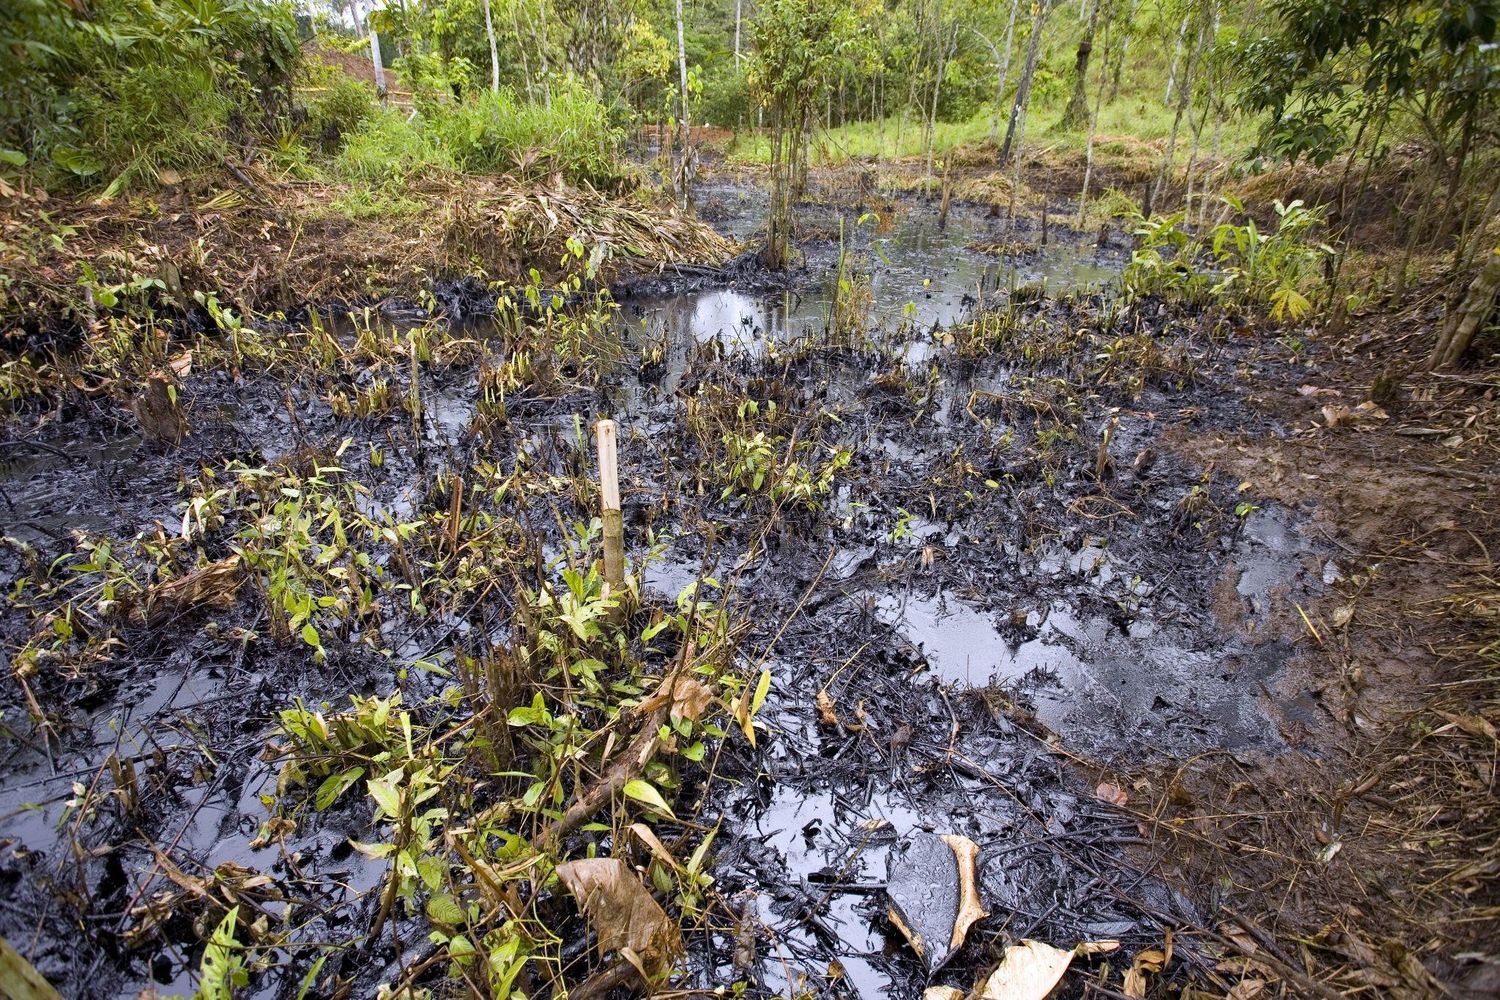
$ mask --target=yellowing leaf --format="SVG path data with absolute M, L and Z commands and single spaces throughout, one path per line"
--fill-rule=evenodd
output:
M 657 789 L 647 781 L 638 778 L 627 781 L 623 788 L 625 795 L 642 803 L 664 815 L 675 818 L 675 814 Z
M 770 669 L 763 669 L 756 688 L 750 707 L 750 713 L 752 717 L 759 712 L 768 695 L 772 679 L 772 675 Z

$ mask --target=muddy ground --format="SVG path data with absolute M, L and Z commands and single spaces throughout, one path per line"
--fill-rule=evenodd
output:
M 17 418 L 8 429 L 0 490 L 11 547 L 0 558 L 7 586 L 73 547 L 73 531 L 123 540 L 176 530 L 206 468 L 301 466 L 333 454 L 373 508 L 400 517 L 445 508 L 449 476 L 482 483 L 495 465 L 552 483 L 552 495 L 494 500 L 549 554 L 564 548 L 563 526 L 593 513 L 566 484 L 592 469 L 587 423 L 604 415 L 621 422 L 627 540 L 648 605 L 665 605 L 707 575 L 739 620 L 742 668 L 773 675 L 757 747 L 732 734 L 700 767 L 684 767 L 680 817 L 719 830 L 712 856 L 713 901 L 689 941 L 681 986 L 706 990 L 744 979 L 755 996 L 918 997 L 931 982 L 969 988 L 1015 940 L 1121 941 L 1119 953 L 1074 964 L 1065 995 L 1119 996 L 1131 958 L 1172 938 L 1173 962 L 1148 980 L 1153 997 L 1250 982 L 1271 995 L 1422 995 L 1440 981 L 1483 992 L 1493 914 L 1392 953 L 1402 919 L 1357 920 L 1347 911 L 1493 902 L 1494 875 L 1417 892 L 1422 848 L 1403 853 L 1374 817 L 1397 799 L 1389 769 L 1366 783 L 1369 750 L 1402 733 L 1440 671 L 1433 622 L 1456 565 L 1479 564 L 1494 533 L 1494 470 L 1476 449 L 1494 425 L 1492 385 L 1404 387 L 1379 416 L 1330 419 L 1321 407 L 1363 400 L 1371 366 L 1303 330 L 1277 331 L 1152 300 L 1126 304 L 1111 288 L 1129 243 L 993 217 L 984 206 L 959 205 L 943 227 L 931 202 L 903 199 L 801 210 L 802 269 L 788 283 L 742 268 L 618 286 L 610 346 L 509 399 L 503 421 L 482 406 L 487 322 L 457 323 L 452 335 L 482 345 L 459 361 L 423 367 L 421 414 L 337 415 L 326 383 L 263 370 L 189 372 L 180 383 L 191 431 L 179 447 L 142 442 L 128 413 L 84 398 Z M 364 800 L 298 813 L 292 832 L 264 837 L 280 765 L 263 754 L 282 708 L 396 690 L 427 719 L 450 719 L 441 665 L 505 636 L 513 601 L 499 591 L 461 617 L 389 610 L 373 643 L 350 630 L 315 665 L 304 645 L 271 641 L 257 595 L 121 628 L 109 659 L 31 681 L 51 727 L 41 731 L 15 683 L 2 693 L 10 764 L 0 782 L 0 932 L 71 997 L 190 993 L 205 931 L 187 899 L 175 920 L 141 910 L 178 872 L 264 874 L 265 911 L 289 930 L 247 995 L 296 997 L 318 954 L 328 955 L 312 995 L 367 996 L 423 957 L 423 921 L 406 918 L 396 938 L 355 946 L 377 912 L 384 867 L 349 849 L 371 831 Z M 990 915 L 931 977 L 887 916 L 884 883 L 919 831 L 965 834 L 979 844 L 979 893 Z M 812 505 L 721 494 L 715 449 L 694 414 L 729 412 L 755 399 L 764 430 L 814 468 L 845 448 L 850 460 Z M 709 181 L 694 194 L 698 214 L 737 239 L 757 231 L 765 200 L 753 187 Z M 840 217 L 846 257 L 873 280 L 855 332 L 829 333 L 830 282 L 840 257 Z M 597 965 L 581 922 L 566 916 L 565 976 L 577 984 Z M 140 765 L 138 803 L 103 798 L 111 755 Z M 11 656 L 36 628 L 19 600 L 0 619 Z M 980 342 L 964 326 L 983 309 L 998 317 Z M 397 302 L 373 320 L 400 326 L 415 314 Z M 384 374 L 403 397 L 410 380 L 400 367 Z M 1351 981 L 1356 966 L 1387 978 Z M 1342 933 L 1312 937 L 1330 919 Z

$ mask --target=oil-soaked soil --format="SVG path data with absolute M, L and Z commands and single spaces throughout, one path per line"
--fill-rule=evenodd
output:
M 1223 887 L 1168 885 L 1145 828 L 1095 795 L 1100 771 L 1212 753 L 1280 755 L 1325 720 L 1295 661 L 1298 611 L 1341 577 L 1334 554 L 1303 534 L 1304 515 L 1156 444 L 1166 432 L 1216 430 L 1266 437 L 1286 431 L 1245 402 L 1237 368 L 1250 353 L 1274 367 L 1288 350 L 1151 302 L 1122 307 L 1107 288 L 1128 252 L 1062 231 L 1022 255 L 996 258 L 967 246 L 1041 235 L 958 205 L 944 228 L 930 205 L 901 201 L 883 222 L 844 211 L 845 248 L 872 279 L 866 338 L 828 335 L 829 282 L 839 259 L 838 211 L 808 206 L 802 217 L 806 270 L 786 284 L 749 273 L 703 274 L 619 290 L 617 361 L 561 390 L 513 400 L 505 424 L 480 419 L 473 367 L 434 368 L 425 382 L 422 437 L 413 439 L 405 414 L 337 418 L 312 384 L 283 385 L 272 373 L 204 373 L 185 380 L 194 432 L 175 451 L 140 442 L 125 415 L 83 408 L 48 416 L 2 454 L 6 533 L 54 557 L 75 530 L 125 539 L 182 522 L 181 480 L 234 458 L 259 466 L 352 442 L 341 461 L 379 510 L 410 511 L 429 503 L 435 474 L 523 460 L 540 476 L 592 467 L 576 428 L 603 414 L 620 421 L 627 533 L 650 595 L 667 602 L 708 570 L 751 626 L 740 647 L 746 667 L 773 671 L 759 746 L 728 738 L 693 810 L 699 823 L 721 826 L 713 862 L 716 890 L 758 942 L 748 968 L 731 922 L 691 941 L 688 984 L 708 988 L 749 977 L 762 995 L 920 996 L 926 970 L 887 918 L 883 882 L 913 832 L 962 833 L 980 845 L 980 894 L 990 914 L 937 979 L 967 988 L 1009 941 L 1119 939 L 1127 956 L 1177 930 L 1178 967 L 1209 964 L 1192 932 L 1210 924 Z M 368 835 L 368 813 L 356 802 L 316 815 L 278 843 L 260 837 L 278 767 L 261 756 L 280 708 L 400 688 L 409 706 L 437 697 L 447 682 L 435 674 L 397 668 L 500 635 L 506 604 L 484 610 L 490 633 L 468 621 L 388 617 L 381 656 L 362 644 L 338 645 L 317 669 L 306 652 L 246 638 L 265 623 L 248 597 L 231 609 L 133 628 L 111 663 L 40 693 L 67 723 L 51 741 L 30 731 L 19 692 L 4 689 L 10 763 L 0 781 L 0 931 L 72 997 L 191 992 L 201 928 L 143 923 L 140 904 L 171 882 L 160 857 L 193 874 L 232 864 L 273 876 L 263 912 L 296 914 L 282 966 L 257 978 L 252 996 L 295 997 L 320 942 L 365 933 L 383 868 L 348 847 Z M 694 434 L 686 403 L 718 398 L 777 401 L 774 427 L 854 457 L 817 509 L 774 508 L 762 497 L 724 499 L 701 472 L 716 456 Z M 1000 349 L 965 357 L 947 331 L 981 304 L 1007 303 L 1035 329 L 1091 330 L 1062 354 Z M 711 183 L 698 193 L 699 211 L 730 235 L 752 235 L 764 211 L 761 194 Z M 329 961 L 365 997 L 415 956 L 382 950 Z M 97 801 L 103 766 L 111 752 L 141 766 L 141 806 L 130 812 Z M 1159 352 L 1105 362 L 1115 340 L 1136 336 Z M 26 636 L 19 612 L 1 618 L 10 653 Z M 21 556 L 0 554 L 6 582 L 26 572 Z M 555 504 L 568 521 L 588 515 L 561 493 Z M 562 541 L 550 515 L 535 522 L 551 546 Z M 368 459 L 372 441 L 389 450 L 378 467 Z

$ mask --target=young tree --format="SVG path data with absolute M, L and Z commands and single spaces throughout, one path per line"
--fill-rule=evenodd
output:
M 1467 352 L 1477 331 L 1494 310 L 1497 293 L 1500 293 L 1500 247 L 1496 247 L 1469 287 L 1458 307 L 1452 310 L 1447 317 L 1429 361 L 1430 367 L 1435 369 L 1456 366 Z
M 1089 113 L 1086 84 L 1089 64 L 1100 13 L 1100 0 L 1093 0 L 1085 32 L 1079 43 L 1075 58 L 1073 91 L 1060 122 L 1060 127 L 1070 130 L 1080 128 L 1088 121 Z
M 749 81 L 769 120 L 771 156 L 770 203 L 763 260 L 768 268 L 780 270 L 787 265 L 791 224 L 791 208 L 797 167 L 808 132 L 809 113 L 836 75 L 837 61 L 858 35 L 861 11 L 840 0 L 769 0 L 761 5 L 752 32 L 753 57 Z
M 498 94 L 500 87 L 500 70 L 496 36 L 493 23 L 490 0 L 483 0 L 483 10 L 492 71 L 491 89 Z
M 1029 105 L 1030 93 L 1039 54 L 1043 28 L 1055 0 L 1037 0 L 1026 60 L 1011 111 L 1005 138 L 1001 147 L 999 159 L 1001 166 L 1009 162 L 1019 128 L 1024 129 L 1024 117 Z

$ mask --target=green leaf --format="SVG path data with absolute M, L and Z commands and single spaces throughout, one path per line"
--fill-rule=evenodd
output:
M 394 820 L 400 816 L 400 791 L 389 776 L 382 778 L 371 778 L 368 782 L 368 790 L 370 795 L 375 801 L 380 810 L 388 817 Z
M 311 623 L 303 624 L 300 634 L 305 643 L 316 649 L 321 647 L 321 643 L 319 634 L 316 629 Z
M 52 159 L 62 168 L 80 177 L 88 177 L 98 173 L 103 167 L 103 162 L 90 152 L 71 146 L 58 146 L 52 150 Z
M 642 779 L 632 779 L 625 784 L 623 790 L 626 796 L 642 803 L 662 814 L 675 819 L 675 814 L 655 786 Z
M 20 167 L 24 166 L 27 161 L 26 155 L 20 151 L 6 148 L 0 148 L 0 163 L 5 163 L 13 166 Z
M 343 793 L 364 775 L 364 769 L 360 767 L 353 767 L 329 776 L 319 787 L 315 795 L 314 804 L 316 810 L 323 811 L 333 804 Z
M 750 713 L 753 717 L 760 709 L 766 700 L 772 680 L 772 674 L 768 667 L 762 670 L 750 707 Z
M 463 924 L 466 919 L 462 908 L 452 895 L 444 893 L 430 897 L 426 905 L 425 910 L 429 919 L 438 924 L 450 926 L 457 926 Z

